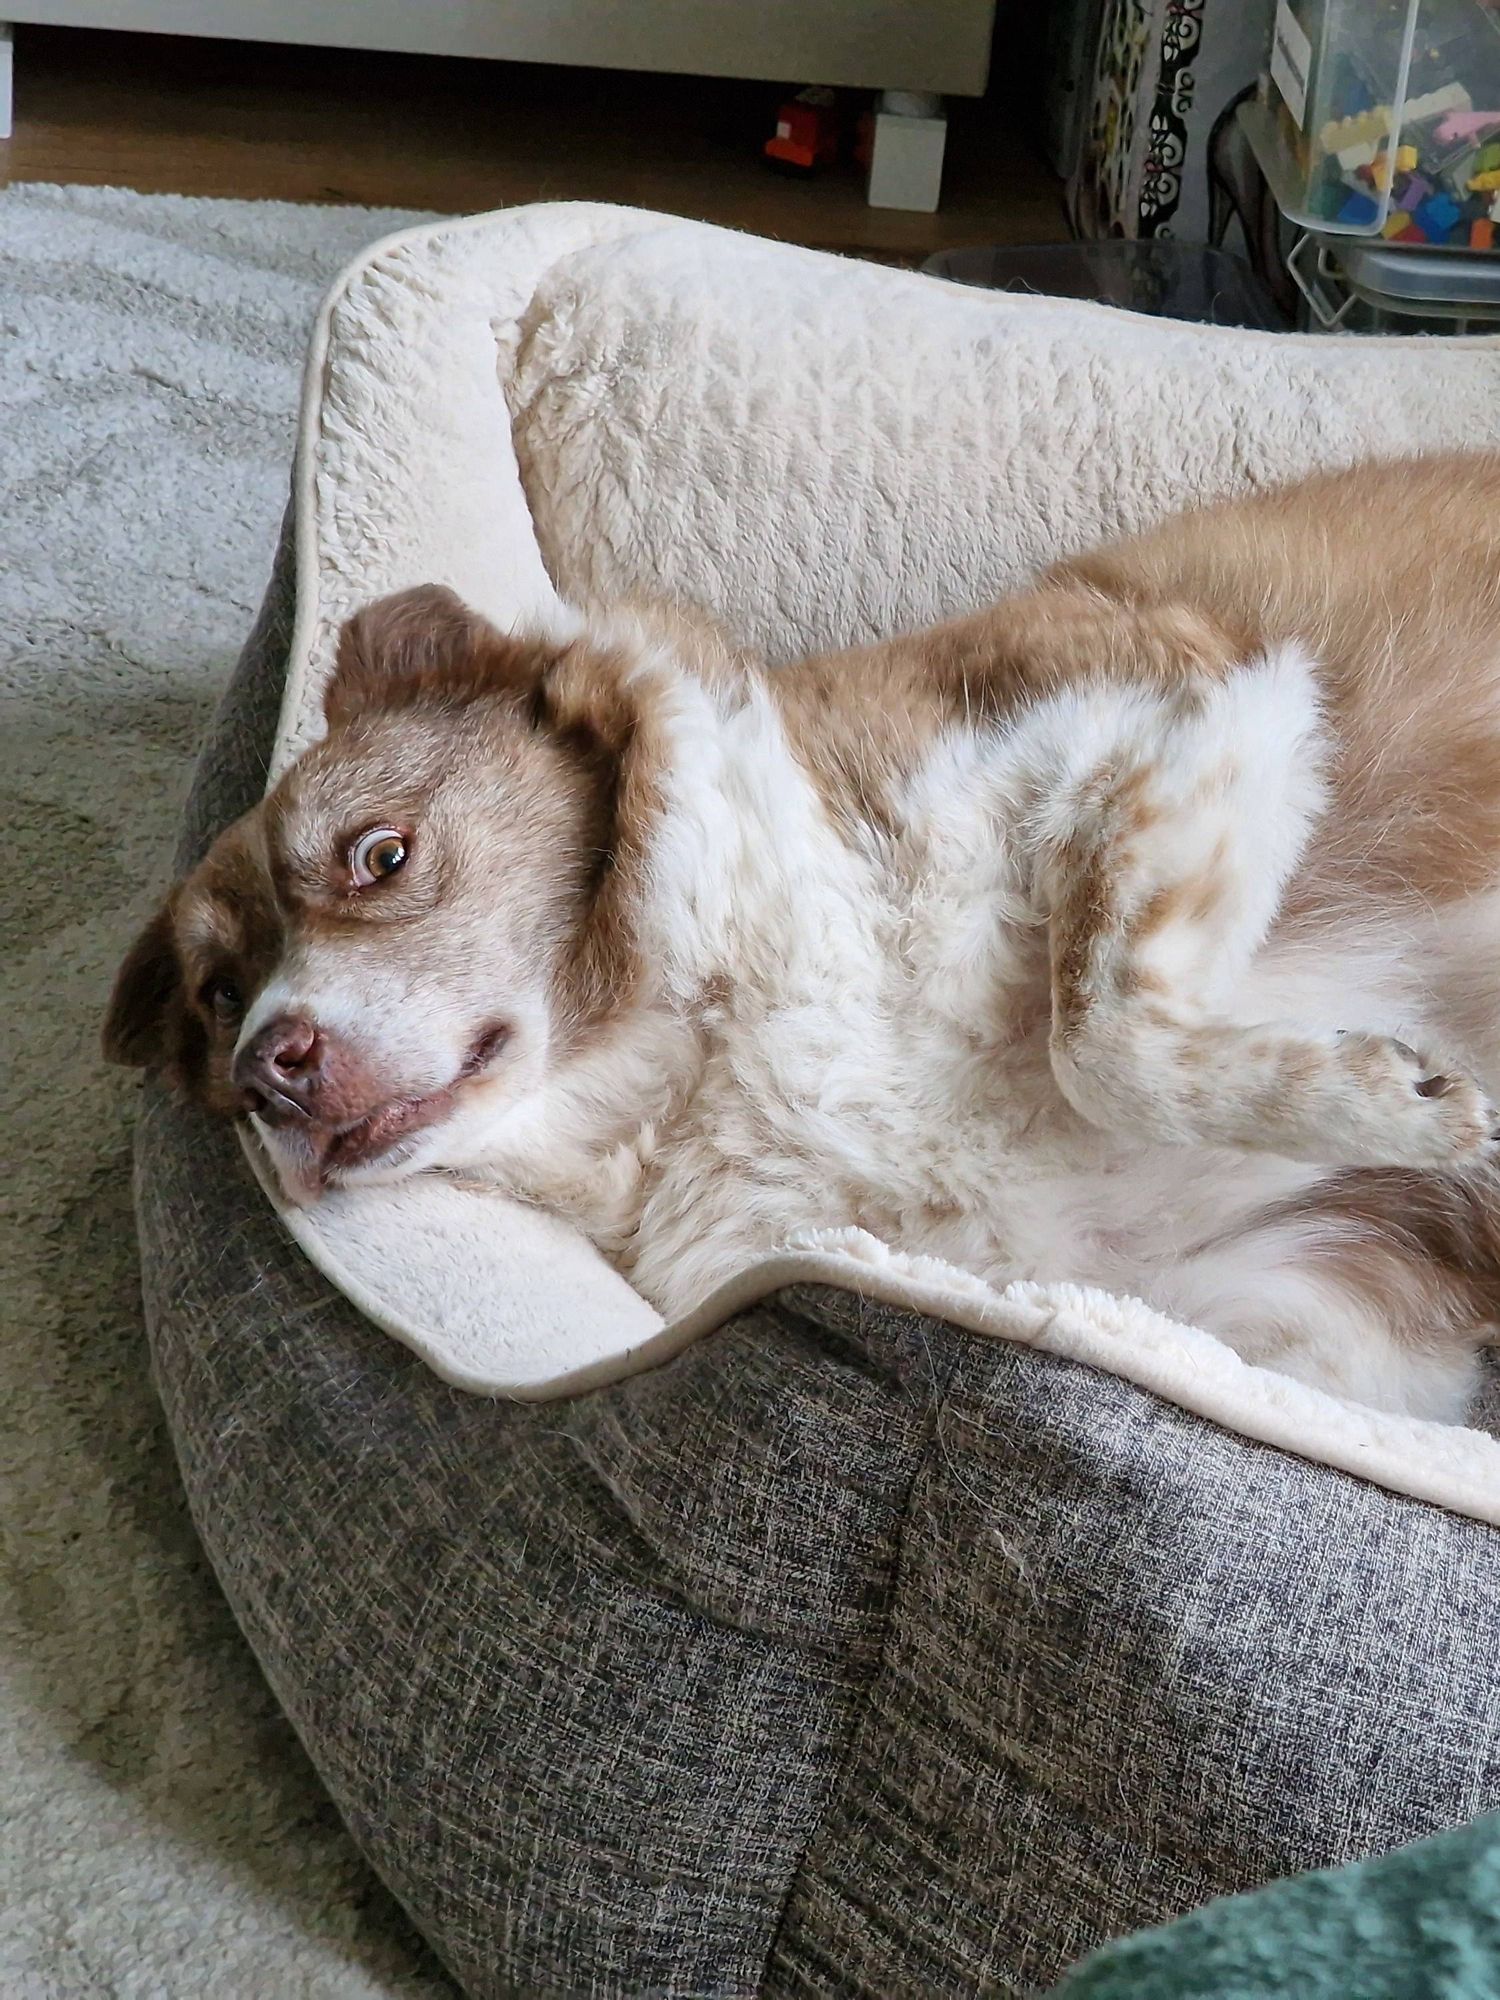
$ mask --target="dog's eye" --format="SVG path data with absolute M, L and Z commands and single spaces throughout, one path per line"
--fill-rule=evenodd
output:
M 243 997 L 240 989 L 233 980 L 221 977 L 207 981 L 202 991 L 202 998 L 205 1005 L 222 1024 L 231 1025 L 238 1021 L 243 1011 Z
M 408 857 L 407 837 L 398 830 L 388 827 L 377 827 L 367 831 L 354 842 L 349 855 L 349 868 L 356 887 L 367 887 L 398 872 L 405 864 Z

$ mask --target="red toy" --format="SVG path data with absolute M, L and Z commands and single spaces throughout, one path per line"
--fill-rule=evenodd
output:
M 776 165 L 799 173 L 812 173 L 836 160 L 840 149 L 841 125 L 835 93 L 827 88 L 805 88 L 780 107 L 774 136 L 765 143 L 764 155 Z

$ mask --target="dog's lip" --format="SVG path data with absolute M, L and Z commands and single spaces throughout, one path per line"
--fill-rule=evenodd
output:
M 319 1172 L 325 1182 L 333 1172 L 367 1163 L 391 1150 L 400 1140 L 434 1122 L 452 1102 L 452 1087 L 420 1097 L 389 1100 L 353 1122 L 334 1128 L 310 1128 L 309 1135 Z
M 331 1184 L 335 1176 L 381 1159 L 410 1137 L 436 1122 L 450 1109 L 463 1085 L 477 1078 L 510 1039 L 513 1031 L 508 1023 L 492 1023 L 478 1035 L 451 1082 L 434 1092 L 385 1100 L 357 1118 L 337 1125 L 321 1125 L 303 1115 L 303 1122 L 280 1136 L 298 1138 L 310 1153 L 308 1180 L 312 1191 L 321 1192 Z

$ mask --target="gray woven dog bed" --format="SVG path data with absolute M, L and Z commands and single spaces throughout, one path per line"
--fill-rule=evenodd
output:
M 359 1312 L 288 1236 L 230 1133 L 150 1089 L 140 1129 L 138 1193 L 144 1282 L 155 1364 L 195 1520 L 239 1620 L 354 1834 L 467 1990 L 484 1995 L 964 1995 L 1034 1991 L 1102 1938 L 1167 1918 L 1218 1893 L 1381 1849 L 1500 1806 L 1500 1536 L 1483 1518 L 1487 1437 L 1448 1467 L 1447 1510 L 1422 1498 L 1421 1428 L 1341 1432 L 1345 1468 L 1288 1451 L 1046 1342 L 985 1337 L 843 1283 L 781 1287 L 660 1367 L 561 1401 L 518 1403 L 463 1394 Z M 305 671 L 310 579 L 306 517 L 289 524 L 266 602 L 197 777 L 182 859 L 256 798 L 286 727 L 284 683 Z M 827 290 L 842 313 L 845 266 L 732 241 Z M 621 548 L 577 552 L 554 520 L 548 545 L 553 572 L 629 564 Z M 996 321 L 998 366 L 1020 366 L 1015 300 Z M 735 441 L 704 432 L 717 494 Z M 640 347 L 622 397 L 661 359 Z M 924 281 L 861 271 L 857 286 Z M 574 319 L 589 273 L 570 269 Z M 548 329 L 532 315 L 532 366 Z

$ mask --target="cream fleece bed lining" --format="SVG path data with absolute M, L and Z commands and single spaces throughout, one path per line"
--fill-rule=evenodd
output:
M 817 344 L 819 312 L 836 332 L 861 311 L 878 319 L 910 375 L 898 398 L 933 427 L 956 400 L 958 417 L 930 469 L 938 490 L 976 465 L 984 493 L 952 492 L 952 511 L 977 535 L 963 571 L 972 602 L 1005 587 L 1039 558 L 1012 522 L 1046 521 L 1047 554 L 1236 483 L 1378 450 L 1472 440 L 1472 389 L 1500 387 L 1500 341 L 1445 341 L 1441 385 L 1416 392 L 1436 366 L 1400 341 L 1365 345 L 1365 358 L 1339 343 L 1137 323 L 1103 309 L 982 295 L 629 210 L 579 204 L 539 207 L 405 231 L 372 246 L 335 284 L 318 319 L 308 359 L 295 472 L 298 606 L 272 778 L 317 734 L 317 698 L 341 620 L 366 599 L 419 580 L 446 580 L 502 625 L 544 621 L 556 603 L 526 489 L 548 513 L 548 557 L 579 600 L 652 578 L 666 593 L 715 605 L 752 637 L 789 627 L 785 650 L 885 624 L 915 623 L 955 607 L 943 563 L 908 519 L 910 440 L 894 436 L 891 462 L 853 465 L 877 543 L 882 505 L 937 598 L 827 604 L 843 575 L 821 576 L 803 601 L 779 574 L 779 552 L 745 535 L 752 601 L 759 563 L 770 567 L 758 601 L 723 603 L 725 547 L 763 512 L 735 477 L 695 496 L 686 524 L 657 502 L 621 508 L 620 492 L 641 492 L 652 454 L 686 450 L 734 416 L 714 393 L 754 402 Z M 1065 1284 L 991 1287 L 952 1267 L 904 1255 L 857 1230 L 808 1231 L 670 1326 L 571 1228 L 510 1199 L 435 1178 L 329 1196 L 312 1211 L 287 1206 L 249 1134 L 245 1148 L 267 1197 L 312 1262 L 371 1319 L 455 1386 L 478 1394 L 543 1399 L 599 1386 L 666 1358 L 758 1298 L 792 1283 L 826 1283 L 1111 1372 L 1232 1432 L 1500 1526 L 1500 1442 L 1486 1433 L 1385 1416 L 1245 1364 L 1219 1341 L 1129 1300 Z M 1219 391 L 1207 429 L 1182 423 L 1174 446 L 1142 433 L 1141 388 L 1192 365 Z M 761 480 L 795 484 L 799 443 L 850 429 L 848 373 L 816 380 Z M 641 325 L 703 348 L 672 368 L 674 387 L 696 373 L 694 392 L 657 398 L 634 436 L 610 427 L 654 364 Z M 1248 449 L 1239 385 L 1262 414 L 1284 382 L 1294 408 L 1279 452 Z M 975 437 L 1005 389 L 1020 421 L 1008 436 Z M 1076 469 L 1092 452 L 1113 452 L 1117 481 L 1107 494 Z M 764 302 L 770 290 L 750 351 L 734 347 L 750 294 Z M 1092 436 L 1059 459 L 1059 430 L 1077 422 L 1086 407 Z M 959 354 L 934 351 L 928 323 L 948 320 Z M 1311 425 L 1308 375 L 1323 377 L 1319 426 Z M 600 434 L 608 477 L 577 443 Z M 1390 421 L 1390 395 L 1406 388 L 1404 432 Z M 1036 402 L 1037 369 L 1053 371 L 1049 408 Z M 522 349 L 529 380 L 518 397 L 513 370 Z M 1112 443 L 1115 393 L 1128 417 Z M 876 550 L 877 600 L 890 565 Z M 1349 416 L 1370 404 L 1370 436 Z

